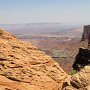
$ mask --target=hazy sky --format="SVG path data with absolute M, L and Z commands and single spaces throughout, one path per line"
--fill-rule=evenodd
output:
M 7 23 L 5 24 L 14 23 L 30 23 L 47 22 L 60 22 L 64 24 L 65 23 L 80 23 L 89 24 L 90 22 L 90 0 L 0 0 L 0 24 Z

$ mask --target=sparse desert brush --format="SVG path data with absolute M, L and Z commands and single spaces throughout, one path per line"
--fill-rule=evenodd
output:
M 74 68 L 71 72 L 71 75 L 78 73 L 77 72 Z

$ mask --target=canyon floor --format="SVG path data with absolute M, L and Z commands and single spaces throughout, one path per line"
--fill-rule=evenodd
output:
M 87 42 L 81 42 L 81 40 L 83 29 L 79 28 L 80 29 L 74 29 L 66 31 L 56 32 L 43 33 L 37 34 L 29 34 L 31 33 L 21 35 L 17 35 L 18 39 L 28 42 L 32 43 L 35 46 L 39 48 L 39 50 L 43 51 L 44 52 L 48 55 L 52 57 L 56 62 L 58 62 L 61 67 L 69 74 L 71 74 L 72 70 L 72 66 L 74 61 L 75 61 L 75 57 L 77 53 L 79 48 L 82 47 L 87 47 Z

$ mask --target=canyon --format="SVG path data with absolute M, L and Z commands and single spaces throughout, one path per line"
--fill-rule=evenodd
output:
M 66 44 L 67 44 L 67 48 L 71 50 L 73 52 L 70 52 L 70 53 L 72 57 L 68 57 L 68 60 L 70 61 L 67 61 L 67 57 L 65 56 L 62 57 L 63 61 L 67 63 L 65 63 L 60 65 L 60 63 L 58 63 L 54 60 L 52 59 L 57 59 L 58 55 L 55 55 L 57 56 L 51 58 L 46 52 L 26 41 L 22 41 L 19 39 L 18 39 L 13 35 L 9 33 L 2 29 L 0 29 L 0 90 L 90 90 L 90 64 L 89 60 L 90 56 L 88 44 L 89 38 L 78 43 L 76 43 L 70 44 L 70 42 L 68 43 L 62 43 L 66 48 Z M 64 65 L 67 64 L 67 67 L 70 63 L 70 67 L 68 68 L 73 68 L 72 69 L 77 71 L 73 71 L 71 76 L 70 74 L 69 74 L 60 67 Z M 85 64 L 85 62 L 83 67 L 79 67 L 79 69 L 77 69 L 77 65 L 82 65 L 83 61 L 83 60 L 87 60 L 88 64 Z M 86 31 L 85 28 L 83 34 L 86 33 L 87 29 Z M 79 63 L 78 60 L 81 60 L 82 63 Z M 73 56 L 73 60 L 71 64 L 71 60 Z M 72 66 L 74 62 L 74 67 L 73 67 Z M 85 35 L 82 35 L 82 39 L 83 37 Z M 69 70 L 71 70 L 70 69 L 66 68 Z M 78 56 L 78 59 L 76 59 L 77 58 Z M 88 35 L 87 37 L 89 37 Z M 75 62 L 75 58 L 76 60 Z M 66 61 L 64 61 L 65 59 Z

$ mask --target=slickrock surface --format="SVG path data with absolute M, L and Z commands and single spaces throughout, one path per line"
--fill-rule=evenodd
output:
M 24 42 L 16 39 L 15 36 L 12 35 L 2 30 L 0 30 L 0 90 L 59 90 L 59 89 L 61 90 L 62 85 L 64 80 L 67 76 L 67 75 L 59 66 L 55 61 L 53 61 L 51 57 L 46 55 L 45 54 L 45 53 L 38 50 L 39 49 L 35 47 L 29 43 Z

